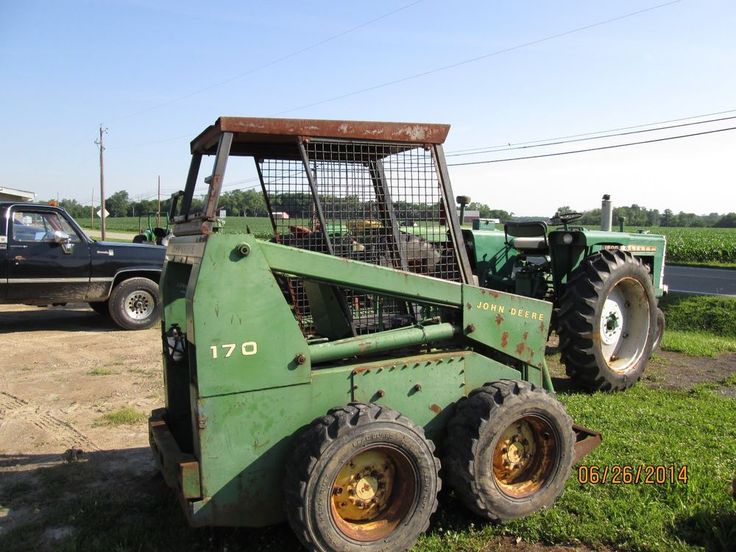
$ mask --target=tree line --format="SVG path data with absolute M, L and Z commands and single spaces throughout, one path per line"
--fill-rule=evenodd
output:
M 705 215 L 683 212 L 676 213 L 669 209 L 661 211 L 633 204 L 629 206 L 614 207 L 613 212 L 613 225 L 617 226 L 619 217 L 623 217 L 625 225 L 643 227 L 659 226 L 666 227 L 711 227 L 736 228 L 736 213 L 720 214 L 715 212 Z M 264 217 L 269 215 L 261 190 L 232 190 L 221 194 L 218 208 L 226 212 L 227 216 L 241 216 Z M 157 211 L 159 203 L 155 200 L 131 200 L 127 191 L 122 190 L 110 195 L 106 200 L 106 208 L 112 217 L 146 216 Z M 313 216 L 311 196 L 307 193 L 274 194 L 270 199 L 273 211 L 287 212 L 291 218 L 307 218 Z M 438 204 L 415 203 L 399 201 L 394 203 L 395 210 L 402 219 L 413 220 L 425 220 L 437 215 Z M 359 213 L 366 207 L 365 203 L 357 196 L 328 196 L 323 198 L 328 212 Z M 470 211 L 478 211 L 481 218 L 495 218 L 503 222 L 514 218 L 514 213 L 500 209 L 493 209 L 485 203 L 471 202 L 466 209 Z M 76 218 L 89 217 L 92 209 L 91 205 L 84 205 L 73 199 L 63 199 L 58 204 Z M 601 218 L 601 208 L 584 211 L 579 224 L 591 226 L 599 226 Z M 192 211 L 202 210 L 204 200 L 195 198 L 192 203 Z M 169 197 L 161 202 L 161 214 L 168 213 L 170 202 Z M 569 206 L 560 206 L 557 212 L 570 212 Z M 552 213 L 544 215 L 549 217 Z M 527 219 L 536 217 L 523 217 Z

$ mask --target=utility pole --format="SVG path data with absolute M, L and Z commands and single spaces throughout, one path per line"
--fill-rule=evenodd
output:
M 103 134 L 108 131 L 101 126 L 99 127 L 99 140 L 95 141 L 99 148 L 100 178 L 100 191 L 101 207 L 100 211 L 101 225 L 101 240 L 104 241 L 106 237 L 106 216 L 105 203 L 104 180 L 104 158 L 103 154 L 104 150 Z
M 161 221 L 160 223 L 161 213 L 161 183 L 160 174 L 158 177 L 157 198 L 158 196 L 157 218 L 156 225 L 157 227 L 161 227 Z

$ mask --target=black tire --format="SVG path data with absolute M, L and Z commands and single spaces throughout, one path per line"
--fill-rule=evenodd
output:
M 656 308 L 656 331 L 654 341 L 652 347 L 652 353 L 656 352 L 660 348 L 666 325 L 664 312 L 660 308 Z
M 140 234 L 133 237 L 133 243 L 145 243 L 148 241 L 145 235 L 144 234 Z
M 505 521 L 520 518 L 552 505 L 562 493 L 572 465 L 575 435 L 572 429 L 572 421 L 562 405 L 551 395 L 527 382 L 521 381 L 502 380 L 487 385 L 472 392 L 468 398 L 460 401 L 453 417 L 449 422 L 444 448 L 445 454 L 443 463 L 448 475 L 448 481 L 464 504 L 477 515 L 493 521 Z
M 391 551 L 409 549 L 428 526 L 430 517 L 437 507 L 437 494 L 441 487 L 439 476 L 440 461 L 434 456 L 434 445 L 412 421 L 391 409 L 374 404 L 352 403 L 347 406 L 330 410 L 326 416 L 317 419 L 295 436 L 293 454 L 287 462 L 284 486 L 284 505 L 290 525 L 304 546 L 311 551 Z
M 134 277 L 123 281 L 114 287 L 109 300 L 109 310 L 112 320 L 120 327 L 127 330 L 139 330 L 149 328 L 157 324 L 160 318 L 159 289 L 157 284 L 151 280 L 143 277 Z
M 572 274 L 560 301 L 558 324 L 561 358 L 569 377 L 578 385 L 588 390 L 613 391 L 626 389 L 640 379 L 650 356 L 655 337 L 656 323 L 656 302 L 649 272 L 639 259 L 627 252 L 606 250 L 586 258 Z
M 105 317 L 110 317 L 110 314 L 107 301 L 102 302 L 89 302 L 89 306 L 98 314 Z

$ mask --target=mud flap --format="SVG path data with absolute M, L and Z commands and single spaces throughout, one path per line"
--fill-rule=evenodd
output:
M 602 440 L 602 434 L 580 425 L 574 424 L 572 427 L 576 436 L 576 441 L 574 445 L 574 453 L 573 464 L 577 463 L 585 456 L 601 444 Z

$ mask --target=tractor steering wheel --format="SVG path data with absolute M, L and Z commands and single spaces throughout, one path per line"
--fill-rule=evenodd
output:
M 579 219 L 583 216 L 583 213 L 577 212 L 573 212 L 559 213 L 559 212 L 552 216 L 550 220 L 551 223 L 557 225 L 562 225 L 566 226 L 570 223 Z

